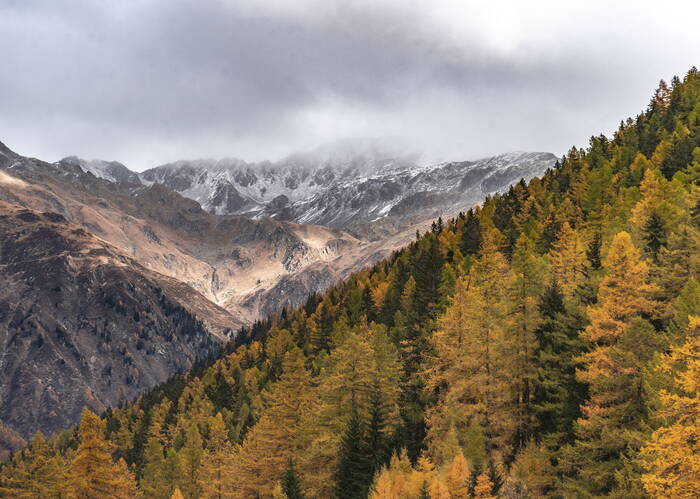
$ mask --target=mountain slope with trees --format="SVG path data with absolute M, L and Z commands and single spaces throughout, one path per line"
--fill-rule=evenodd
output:
M 700 313 L 700 73 L 693 67 L 684 78 L 661 83 L 645 112 L 622 123 L 612 137 L 593 136 L 587 149 L 572 148 L 544 177 L 521 183 L 448 222 L 437 221 L 411 245 L 305 304 L 250 327 L 217 361 L 173 379 L 131 404 L 107 411 L 100 420 L 86 411 L 79 429 L 66 431 L 48 439 L 38 434 L 27 449 L 17 453 L 2 467 L 0 491 L 8 497 L 30 497 L 38 489 L 47 498 L 87 490 L 94 495 L 111 482 L 114 497 L 133 497 L 135 488 L 146 497 L 370 497 L 374 498 L 609 497 L 696 497 L 698 478 L 698 324 Z

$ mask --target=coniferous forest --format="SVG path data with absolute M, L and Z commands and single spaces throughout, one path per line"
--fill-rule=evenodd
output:
M 48 437 L 38 433 L 27 448 L 17 452 L 0 467 L 0 496 L 15 498 L 362 498 L 517 498 L 544 497 L 691 498 L 700 495 L 700 156 L 700 73 L 694 67 L 683 77 L 660 83 L 644 112 L 621 123 L 612 137 L 594 136 L 586 149 L 572 148 L 544 177 L 521 183 L 448 221 L 438 220 L 408 247 L 305 304 L 243 330 L 222 353 L 129 403 L 98 416 L 85 409 L 79 426 Z

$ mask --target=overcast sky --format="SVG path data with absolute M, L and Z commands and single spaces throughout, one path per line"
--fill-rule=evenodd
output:
M 177 159 L 205 157 L 237 157 L 248 160 L 274 159 L 336 140 L 376 138 L 434 159 L 469 159 L 512 150 L 540 150 L 563 154 L 571 145 L 586 146 L 589 135 L 610 132 L 624 119 L 645 107 L 660 78 L 669 79 L 700 63 L 700 2 L 589 1 L 450 1 L 370 0 L 364 1 L 184 0 L 0 0 L 0 140 L 19 153 L 53 161 L 72 153 L 87 158 L 116 159 L 137 170 Z

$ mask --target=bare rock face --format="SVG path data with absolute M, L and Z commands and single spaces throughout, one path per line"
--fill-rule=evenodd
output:
M 84 404 L 97 412 L 129 399 L 191 365 L 197 358 L 213 353 L 224 337 L 209 330 L 183 303 L 206 302 L 205 298 L 190 289 L 180 289 L 167 278 L 144 268 L 131 258 L 68 221 L 60 214 L 19 209 L 0 202 L 0 306 L 0 347 L 2 351 L 0 374 L 0 421 L 26 439 L 39 429 L 48 433 L 75 423 Z

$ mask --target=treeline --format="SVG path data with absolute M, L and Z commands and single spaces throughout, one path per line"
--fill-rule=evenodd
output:
M 28 448 L 15 454 L 1 469 L 0 494 L 9 497 L 266 497 L 408 498 L 571 497 L 697 497 L 700 484 L 700 251 L 700 75 L 694 67 L 684 78 L 661 83 L 645 112 L 622 123 L 612 138 L 592 137 L 586 150 L 574 148 L 540 179 L 520 183 L 449 222 L 440 221 L 403 251 L 280 317 L 260 324 L 223 357 L 99 418 L 86 411 L 80 428 L 46 439 L 39 434 Z

